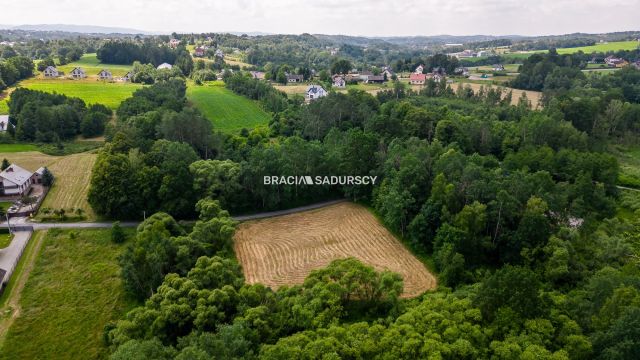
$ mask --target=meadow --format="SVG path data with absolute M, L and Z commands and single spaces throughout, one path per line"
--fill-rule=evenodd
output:
M 89 78 L 82 80 L 56 79 L 44 79 L 36 78 L 27 80 L 21 82 L 20 86 L 29 89 L 52 93 L 57 93 L 72 97 L 77 97 L 83 100 L 88 104 L 95 104 L 100 103 L 112 109 L 116 109 L 122 101 L 130 97 L 134 91 L 142 87 L 141 84 L 118 82 L 109 83 Z
M 65 230 L 51 229 L 45 235 L 31 271 L 19 299 L 19 313 L 9 328 L 0 350 L 0 359 L 86 359 L 107 358 L 108 352 L 102 340 L 105 325 L 122 317 L 125 312 L 137 304 L 126 296 L 119 273 L 120 269 L 117 260 L 125 246 L 113 244 L 110 240 L 110 229 L 78 230 Z M 33 236 L 43 236 L 37 233 Z
M 217 81 L 198 86 L 190 82 L 187 89 L 187 99 L 197 108 L 211 121 L 215 131 L 219 130 L 228 133 L 237 133 L 244 128 L 251 129 L 258 126 L 267 125 L 270 120 L 270 115 L 260 108 L 258 103 L 245 97 L 235 94 L 230 90 L 225 88 L 223 83 Z
M 30 171 L 34 171 L 43 166 L 47 167 L 52 173 L 56 180 L 40 209 L 48 208 L 53 209 L 63 209 L 67 210 L 81 208 L 87 220 L 95 220 L 95 215 L 87 201 L 87 195 L 89 187 L 92 169 L 97 157 L 96 153 L 81 153 L 64 156 L 53 156 L 34 151 L 29 151 L 25 152 L 0 152 L 0 159 L 7 159 L 9 162 L 14 163 Z

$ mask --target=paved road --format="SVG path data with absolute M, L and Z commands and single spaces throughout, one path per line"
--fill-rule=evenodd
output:
M 20 231 L 14 232 L 14 236 L 8 248 L 0 249 L 0 268 L 7 272 L 4 277 L 4 279 L 0 279 L 0 283 L 8 281 L 19 259 L 31 236 L 32 232 L 28 231 Z
M 110 228 L 113 223 L 111 222 L 89 222 L 67 223 L 34 223 L 26 221 L 26 219 L 12 219 L 11 222 L 12 228 L 16 226 L 31 226 L 35 230 L 42 230 L 56 228 L 66 229 L 79 228 Z M 236 216 L 232 216 L 233 219 L 240 222 L 244 221 L 268 218 L 291 214 L 320 208 L 340 203 L 347 200 L 342 199 L 323 202 L 295 208 L 283 210 Z M 126 227 L 135 227 L 139 225 L 139 222 L 120 222 L 121 226 Z M 6 222 L 2 222 L 0 227 L 7 227 Z

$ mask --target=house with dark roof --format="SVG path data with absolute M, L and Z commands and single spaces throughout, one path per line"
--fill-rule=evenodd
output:
M 346 87 L 346 83 L 345 78 L 341 75 L 334 75 L 332 78 L 332 86 L 336 88 L 344 88 Z
M 300 83 L 304 81 L 304 77 L 303 75 L 291 74 L 287 74 L 286 77 L 288 83 Z
M 327 92 L 322 86 L 316 85 L 311 85 L 307 88 L 306 95 L 306 100 L 309 101 L 313 101 L 325 96 L 329 94 Z
M 385 80 L 384 75 L 368 75 L 364 82 L 367 83 L 383 83 Z
M 204 57 L 206 52 L 206 49 L 203 47 L 196 47 L 193 54 L 194 57 Z

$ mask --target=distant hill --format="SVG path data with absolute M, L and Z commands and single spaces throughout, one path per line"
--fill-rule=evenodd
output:
M 151 35 L 156 33 L 135 29 L 127 28 L 86 25 L 55 24 L 36 24 L 34 25 L 0 25 L 0 28 L 15 30 L 38 31 L 53 31 L 77 33 L 88 34 L 134 34 Z

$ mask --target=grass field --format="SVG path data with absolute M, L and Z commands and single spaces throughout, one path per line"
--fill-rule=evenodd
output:
M 214 129 L 229 133 L 237 133 L 243 128 L 251 129 L 261 125 L 267 125 L 270 120 L 270 116 L 260 108 L 257 102 L 236 94 L 225 88 L 222 82 L 213 82 L 200 86 L 189 83 L 187 90 L 187 98 L 197 108 L 212 122 Z
M 0 233 L 0 249 L 3 249 L 10 245 L 11 241 L 13 236 L 7 232 L 8 233 Z
M 63 71 L 67 75 L 76 67 L 82 67 L 83 69 L 89 77 L 97 77 L 97 74 L 103 69 L 111 70 L 113 77 L 119 77 L 123 76 L 132 69 L 132 65 L 103 64 L 97 59 L 96 53 L 91 53 L 87 54 L 84 54 L 80 60 L 64 65 L 57 66 L 58 70 Z
M 0 115 L 5 115 L 9 113 L 8 103 L 7 102 L 7 98 L 4 98 L 0 99 Z
M 542 92 L 524 90 L 502 87 L 504 89 L 512 91 L 512 99 L 511 104 L 516 105 L 522 93 L 526 93 L 528 100 L 531 101 L 532 108 L 535 109 L 539 107 L 542 96 Z M 484 87 L 486 90 L 488 87 L 492 87 L 495 85 L 487 84 L 482 84 L 476 83 L 464 82 L 462 86 L 468 86 L 472 88 L 475 92 L 479 91 L 480 87 Z M 455 83 L 451 84 L 451 88 L 456 92 L 459 84 Z
M 31 171 L 35 171 L 42 166 L 46 166 L 52 172 L 56 179 L 54 184 L 41 207 L 42 208 L 61 209 L 80 208 L 84 210 L 84 215 L 89 221 L 96 218 L 90 206 L 86 200 L 91 176 L 91 171 L 96 160 L 97 155 L 93 153 L 81 153 L 64 156 L 53 156 L 33 151 L 28 152 L 0 153 L 0 159 L 6 158 L 11 162 Z
M 38 149 L 39 148 L 35 145 L 31 144 L 0 144 L 0 153 L 13 153 L 18 152 L 37 151 Z
M 236 232 L 234 246 L 236 255 L 242 266 L 246 281 L 250 283 L 261 283 L 274 288 L 284 285 L 300 284 L 311 271 L 327 266 L 332 260 L 349 257 L 354 257 L 378 270 L 388 269 L 401 275 L 404 280 L 404 297 L 416 296 L 436 286 L 436 279 L 426 268 L 424 264 L 413 255 L 364 207 L 351 203 L 342 203 L 315 210 L 261 220 L 249 221 L 241 224 Z
M 72 97 L 77 97 L 83 100 L 88 104 L 94 104 L 99 103 L 107 106 L 112 109 L 116 109 L 122 101 L 130 97 L 134 91 L 143 86 L 139 84 L 117 82 L 113 83 L 102 82 L 95 79 L 74 80 L 62 79 L 36 79 L 21 81 L 20 86 L 30 89 L 52 93 L 54 92 Z
M 20 312 L 9 329 L 0 352 L 0 359 L 87 359 L 106 358 L 107 352 L 102 340 L 104 326 L 109 322 L 118 319 L 128 310 L 136 304 L 125 296 L 119 273 L 120 269 L 116 259 L 125 247 L 111 243 L 109 230 L 49 230 L 45 236 L 34 266 L 25 285 L 19 302 Z

